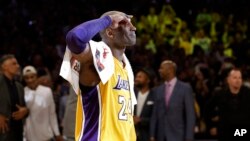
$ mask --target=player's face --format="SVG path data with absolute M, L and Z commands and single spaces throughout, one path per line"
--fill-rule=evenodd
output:
M 229 75 L 227 81 L 228 81 L 229 87 L 238 88 L 240 88 L 242 85 L 242 76 L 240 71 L 238 70 L 232 70 Z
M 132 23 L 130 18 L 127 18 L 127 20 L 121 20 L 123 21 L 119 22 L 119 26 L 115 31 L 115 40 L 114 40 L 119 46 L 119 44 L 123 46 L 131 46 L 135 45 L 136 41 L 136 35 L 135 33 L 136 29 L 134 25 Z

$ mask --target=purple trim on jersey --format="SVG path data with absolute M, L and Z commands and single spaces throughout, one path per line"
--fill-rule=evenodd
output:
M 86 93 L 83 93 L 82 96 L 83 109 L 85 117 L 84 127 L 84 131 L 82 136 L 80 140 L 83 141 L 97 141 L 98 137 L 98 133 L 99 117 L 99 111 L 100 111 L 99 107 L 99 103 L 97 87 L 93 87 L 93 89 Z
M 111 25 L 112 21 L 110 17 L 108 16 L 104 16 L 104 17 L 97 19 L 91 20 L 83 23 L 77 26 L 68 32 L 66 37 L 66 41 L 70 50 L 74 53 L 78 54 L 82 52 L 86 48 L 86 44 L 99 32 Z

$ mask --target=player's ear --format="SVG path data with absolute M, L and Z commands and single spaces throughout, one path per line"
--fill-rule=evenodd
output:
M 113 38 L 114 36 L 113 37 L 113 32 L 111 28 L 107 28 L 106 30 L 106 34 L 109 38 Z

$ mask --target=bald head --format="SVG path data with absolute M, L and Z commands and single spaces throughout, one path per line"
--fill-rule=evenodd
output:
M 175 77 L 176 75 L 177 66 L 176 63 L 170 60 L 166 60 L 162 62 L 160 66 L 159 71 L 160 75 L 164 80 L 169 81 Z
M 104 13 L 100 16 L 102 17 L 116 14 L 124 15 L 125 17 L 126 14 L 122 12 L 118 11 L 109 11 Z
M 117 14 L 124 15 L 125 17 L 126 14 L 122 12 L 118 11 L 109 11 L 104 13 L 101 15 L 101 19 L 103 17 L 112 15 Z M 105 30 L 101 30 L 103 31 L 100 31 L 100 35 L 102 38 L 106 38 L 104 37 L 105 33 Z
M 168 69 L 173 69 L 174 73 L 176 73 L 177 67 L 176 63 L 170 60 L 166 60 L 162 62 L 162 64 L 167 66 L 170 68 Z
M 132 17 L 133 17 L 132 15 L 128 15 L 122 12 L 118 11 L 109 11 L 107 12 L 106 12 L 101 15 L 101 18 L 106 16 L 110 16 L 112 20 L 112 25 L 109 27 L 101 31 L 100 30 L 100 34 L 101 38 L 105 40 L 105 32 L 108 28 L 109 31 L 111 27 L 112 28 L 113 25 L 114 27 L 114 23 L 119 22 L 120 22 L 119 19 L 120 18 L 122 18 L 121 22 L 122 21 L 128 21 L 130 22 Z

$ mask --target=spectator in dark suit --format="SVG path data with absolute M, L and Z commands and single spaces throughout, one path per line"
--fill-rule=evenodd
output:
M 0 65 L 2 74 L 0 74 L 0 101 L 1 105 L 0 108 L 0 141 L 22 141 L 23 139 L 23 120 L 28 114 L 28 110 L 25 105 L 24 96 L 24 89 L 22 85 L 13 78 L 19 73 L 19 71 L 20 67 L 14 55 L 8 55 L 10 54 L 6 55 L 3 55 L 0 60 Z
M 160 141 L 192 141 L 194 137 L 195 117 L 194 103 L 194 99 L 192 89 L 190 85 L 181 81 L 176 78 L 176 64 L 172 61 L 166 60 L 161 63 L 159 70 L 160 75 L 164 82 L 153 90 L 154 94 L 156 97 L 154 108 L 151 121 L 150 130 L 150 140 L 153 141 L 155 140 Z
M 227 86 L 225 86 L 221 89 L 216 91 L 214 95 L 208 103 L 207 105 L 206 112 L 206 117 L 208 118 L 208 122 L 212 128 L 210 130 L 210 134 L 219 136 L 218 137 L 219 141 L 223 141 L 238 140 L 233 138 L 235 129 L 240 128 L 249 128 L 250 126 L 250 101 L 250 89 L 243 85 L 242 76 L 241 70 L 234 68 L 232 68 L 228 73 L 227 77 L 226 78 Z
M 155 76 L 153 70 L 146 68 L 142 68 L 136 73 L 135 82 L 135 87 L 138 89 L 134 91 L 137 99 L 137 105 L 135 106 L 134 115 L 134 120 L 137 137 L 137 141 L 149 141 L 149 135 L 150 117 L 151 117 L 154 104 L 154 96 L 151 90 L 152 86 L 153 88 L 154 82 L 153 80 Z

